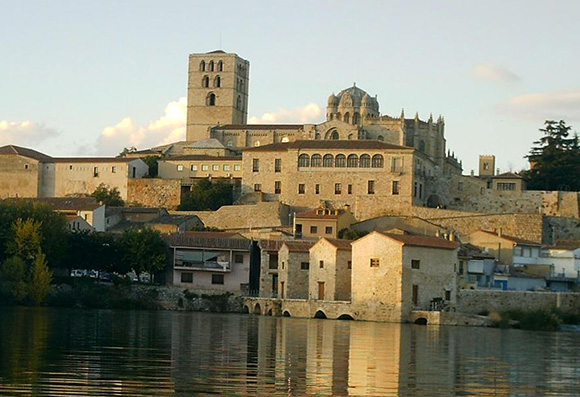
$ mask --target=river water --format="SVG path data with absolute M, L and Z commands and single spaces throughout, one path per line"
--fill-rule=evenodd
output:
M 580 333 L 552 333 L 461 327 L 443 327 L 309 319 L 279 318 L 245 315 L 172 312 L 12 308 L 0 307 L 0 395 L 108 396 L 175 395 L 277 395 L 293 396 L 315 395 L 490 396 L 560 396 L 580 395 Z

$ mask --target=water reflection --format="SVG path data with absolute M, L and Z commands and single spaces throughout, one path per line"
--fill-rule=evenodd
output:
M 193 313 L 27 309 L 3 309 L 0 313 L 0 394 L 55 395 L 183 395 L 201 393 L 249 395 L 442 395 L 575 395 L 580 389 L 580 336 L 575 334 L 530 332 L 456 327 L 435 327 L 357 322 Z

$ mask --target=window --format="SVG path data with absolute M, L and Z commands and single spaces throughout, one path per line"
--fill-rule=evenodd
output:
M 412 285 L 412 302 L 414 306 L 418 305 L 419 286 L 417 285 Z
M 116 166 L 112 166 L 111 171 L 112 173 L 116 173 L 117 172 L 117 168 Z
M 450 290 L 446 290 L 445 293 L 445 299 L 446 301 L 450 301 L 451 299 L 451 292 Z
M 309 270 L 309 262 L 301 262 L 301 270 Z
M 315 194 L 320 194 L 320 184 L 316 184 L 315 187 Z
M 459 191 L 463 191 L 464 187 L 463 182 L 458 182 L 458 189 Z
M 379 258 L 370 258 L 370 267 L 379 267 L 380 263 Z
M 181 275 L 181 282 L 184 283 L 192 283 L 193 281 L 193 273 L 189 272 L 182 272 Z
M 337 195 L 340 195 L 341 193 L 341 184 L 339 183 L 335 183 L 335 189 L 334 187 L 335 192 L 333 192 Z
M 99 176 L 98 167 L 93 167 L 93 175 L 94 177 L 98 177 Z
M 243 254 L 234 254 L 234 263 L 239 264 L 243 264 L 244 260 L 244 258 Z
M 347 157 L 347 168 L 354 168 L 358 167 L 358 156 L 354 154 L 352 154 Z
M 372 157 L 372 167 L 375 168 L 383 168 L 384 166 L 384 159 L 382 155 L 377 154 Z
M 417 149 L 421 152 L 425 152 L 426 146 L 424 141 L 422 139 L 419 143 L 419 148 Z
M 323 160 L 323 167 L 333 167 L 334 163 L 334 159 L 333 155 L 329 154 L 325 154 Z
M 213 274 L 212 277 L 212 284 L 217 285 L 223 285 L 224 283 L 224 275 L 222 274 Z
M 260 192 L 261 190 L 261 184 L 254 184 L 254 191 L 256 192 Z
M 329 226 L 328 225 L 325 229 L 325 233 L 328 234 L 332 234 L 333 232 L 333 227 Z
M 241 171 L 241 165 L 237 164 L 238 165 L 234 165 L 234 171 Z
M 208 88 L 209 86 L 209 78 L 208 76 L 204 76 L 202 80 L 202 87 L 204 88 Z
M 237 97 L 236 107 L 240 110 L 243 110 L 242 102 L 241 97 L 239 94 Z
M 281 194 L 281 181 L 275 181 L 274 193 L 277 194 Z
M 391 171 L 394 172 L 401 172 L 402 170 L 402 158 L 398 157 L 394 157 L 392 160 Z
M 462 275 L 464 274 L 464 270 L 465 266 L 464 263 L 466 262 L 462 261 L 459 261 L 459 274 Z
M 224 62 L 220 61 L 218 63 L 218 68 L 217 68 L 219 72 L 222 72 L 223 70 L 223 63 Z
M 252 168 L 253 172 L 259 172 L 259 159 L 253 159 L 252 162 Z
M 310 229 L 310 233 L 312 234 L 316 234 L 317 232 L 317 226 L 311 226 Z
M 212 170 L 215 171 L 219 171 L 220 169 L 220 168 L 219 164 L 215 164 L 212 166 Z
M 305 184 L 299 184 L 298 187 L 298 194 L 305 194 Z
M 208 171 L 209 169 L 209 165 L 203 164 L 202 167 L 202 171 Z
M 335 157 L 335 167 L 343 168 L 346 167 L 346 156 L 342 154 L 340 154 Z
M 214 82 L 214 87 L 218 88 L 221 87 L 221 79 L 219 75 L 215 77 Z
M 353 193 L 353 186 L 352 184 L 348 184 L 347 188 L 347 192 L 349 195 Z
M 370 155 L 366 154 L 364 154 L 360 156 L 359 163 L 359 167 L 364 168 L 370 168 L 371 162 L 371 160 Z
M 522 256 L 523 250 L 522 252 L 522 247 L 520 246 L 515 246 L 513 250 L 514 254 L 514 256 Z
M 322 165 L 322 156 L 319 154 L 313 154 L 311 158 L 311 167 L 321 167 Z
M 177 171 L 182 172 L 184 170 L 184 166 L 180 164 L 181 165 L 177 165 Z
M 374 194 L 375 192 L 375 181 L 373 180 L 369 180 L 368 183 L 368 194 Z
M 282 261 L 281 264 L 281 269 L 284 270 L 285 268 L 285 261 Z
M 398 181 L 393 181 L 392 184 L 392 195 L 399 195 L 400 191 L 400 182 Z
M 209 71 L 212 71 L 213 73 L 214 69 L 214 62 L 212 61 L 210 61 L 208 67 L 209 65 Z
M 223 167 L 223 171 L 229 171 L 231 170 L 231 166 L 228 164 L 224 164 Z
M 69 165 L 69 170 L 73 170 L 73 165 Z
M 269 269 L 272 270 L 278 269 L 278 255 L 276 254 L 270 254 L 269 257 Z
M 352 269 L 352 261 L 350 260 L 348 261 L 347 262 L 347 269 Z
M 199 70 L 201 71 L 205 71 L 206 69 L 206 65 L 205 61 L 202 60 L 200 63 L 200 67 Z
M 420 260 L 411 260 L 411 265 L 412 269 L 420 269 Z
M 489 170 L 490 168 L 490 164 L 486 162 L 483 164 L 483 169 L 485 170 Z
M 422 195 L 423 191 L 423 187 L 422 183 L 419 183 L 419 198 L 422 198 L 423 194 Z
M 275 159 L 275 172 L 277 172 L 277 173 L 281 172 L 282 164 L 282 160 L 280 159 Z
M 323 269 L 324 267 L 324 262 L 325 261 L 321 260 L 319 262 L 319 268 Z
M 213 93 L 209 93 L 206 99 L 206 105 L 209 106 L 215 106 L 216 104 L 216 95 Z
M 306 154 L 301 154 L 299 157 L 298 162 L 298 166 L 301 167 L 309 167 L 310 165 L 310 159 L 308 155 Z
M 417 197 L 418 184 L 416 181 L 414 184 L 413 195 L 413 197 Z
M 190 170 L 193 171 L 197 171 L 198 169 L 198 165 L 194 164 L 193 163 L 190 167 Z
M 497 190 L 510 191 L 516 190 L 516 183 L 504 183 L 498 182 L 497 185 Z

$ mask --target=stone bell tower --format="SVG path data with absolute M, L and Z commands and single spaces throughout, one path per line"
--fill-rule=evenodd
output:
M 197 141 L 210 138 L 210 129 L 216 125 L 239 124 L 247 124 L 247 116 L 249 89 L 249 62 L 234 54 L 218 50 L 207 53 L 189 55 L 188 94 L 186 137 L 187 141 Z

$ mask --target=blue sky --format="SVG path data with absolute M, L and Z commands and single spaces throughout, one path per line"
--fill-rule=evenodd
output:
M 219 48 L 236 53 L 250 61 L 250 115 L 255 122 L 322 122 L 327 96 L 355 83 L 379 99 L 382 114 L 399 115 L 403 107 L 408 118 L 418 111 L 421 118 L 445 116 L 448 147 L 463 161 L 465 173 L 476 167 L 478 154 L 495 154 L 501 171 L 527 167 L 524 158 L 545 119 L 564 119 L 578 131 L 580 124 L 580 34 L 578 29 L 579 1 L 558 1 L 553 4 L 543 1 L 294 1 L 290 2 L 242 1 L 98 1 L 0 1 L 0 144 L 12 143 L 35 148 L 52 155 L 117 154 L 125 146 L 135 145 L 140 148 L 183 138 L 188 53 L 209 51 Z

